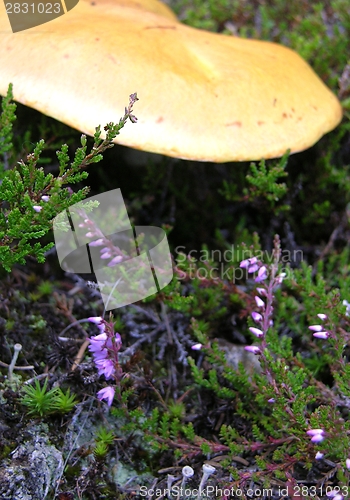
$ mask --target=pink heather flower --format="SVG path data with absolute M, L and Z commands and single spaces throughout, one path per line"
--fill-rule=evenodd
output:
M 42 196 L 41 197 L 41 198 L 44 202 L 48 202 L 50 198 L 48 195 L 44 195 Z
M 102 317 L 89 317 L 88 320 L 90 322 L 96 324 L 101 333 L 103 333 L 105 330 L 105 322 Z
M 268 401 L 268 403 L 272 404 L 275 403 L 275 398 L 270 398 Z
M 89 350 L 93 355 L 96 362 L 96 359 L 105 359 L 108 354 L 108 350 L 107 352 L 108 347 L 112 347 L 111 345 L 107 345 L 108 341 L 107 334 L 104 332 L 94 337 L 90 337 L 90 343 L 88 347 Z M 110 340 L 109 343 L 111 344 Z
M 318 332 L 319 332 L 323 330 L 323 326 L 319 325 L 313 325 L 308 327 L 311 331 Z
M 123 257 L 119 255 L 119 256 L 114 257 L 107 265 L 108 267 L 112 267 L 119 263 L 123 260 Z
M 320 339 L 327 340 L 329 337 L 329 333 L 325 331 L 320 331 L 322 332 L 317 332 L 313 334 L 313 336 Z
M 192 350 L 201 350 L 203 346 L 201 343 L 198 343 L 192 346 L 191 347 Z
M 33 205 L 33 208 L 35 212 L 39 213 L 42 209 L 43 207 L 37 205 Z
M 114 398 L 115 390 L 113 387 L 109 386 L 107 387 L 106 387 L 97 392 L 97 396 L 100 401 L 106 399 L 107 401 L 108 406 L 111 406 L 112 403 Z
M 240 266 L 242 268 L 249 268 L 249 266 L 251 266 L 257 263 L 257 258 L 255 257 L 254 257 L 241 261 Z
M 99 376 L 104 375 L 106 379 L 107 380 L 112 378 L 115 371 L 115 369 L 113 361 L 109 359 L 96 359 L 94 355 L 94 359 L 96 367 L 97 367 Z M 106 350 L 106 354 L 108 355 L 108 353 Z
M 317 460 L 321 460 L 324 456 L 324 454 L 319 451 L 318 451 L 315 456 L 316 461 Z
M 259 294 L 260 295 L 264 297 L 268 296 L 267 295 L 266 289 L 264 288 L 259 287 L 256 289 Z
M 347 458 L 346 461 L 346 466 L 349 471 L 350 469 L 350 458 Z
M 248 273 L 252 273 L 256 272 L 259 268 L 258 264 L 254 264 L 250 266 L 249 266 L 247 270 L 248 270 Z
M 247 269 L 248 273 L 253 273 L 259 269 L 259 265 L 257 263 L 257 258 L 255 257 L 254 257 L 244 260 L 240 263 L 240 267 L 243 268 Z
M 104 239 L 100 238 L 101 239 L 98 239 L 89 243 L 89 246 L 95 247 L 100 246 L 104 244 Z
M 342 303 L 345 307 L 346 305 L 346 309 L 345 314 L 347 316 L 349 316 L 350 310 L 350 304 L 347 300 L 343 300 Z
M 315 443 L 319 443 L 323 441 L 325 436 L 324 437 L 325 431 L 322 429 L 312 429 L 308 431 L 307 432 L 308 436 L 311 436 L 311 442 Z
M 249 330 L 252 333 L 259 338 L 263 336 L 263 331 L 259 329 L 254 327 L 250 327 Z
M 286 273 L 280 273 L 276 278 L 275 280 L 277 284 L 281 284 L 286 276 Z
M 264 266 L 262 266 L 258 271 L 258 275 L 255 279 L 254 281 L 257 283 L 259 283 L 263 281 L 267 278 L 267 268 Z
M 98 324 L 102 323 L 103 319 L 102 317 L 90 317 L 89 316 L 88 321 L 95 324 Z
M 244 349 L 249 352 L 251 352 L 256 355 L 261 353 L 260 347 L 256 346 L 250 345 L 252 346 L 245 346 L 245 348 Z
M 311 442 L 315 443 L 319 443 L 323 441 L 324 440 L 324 436 L 322 434 L 318 434 L 316 435 L 311 438 Z
M 260 297 L 256 296 L 255 295 L 255 300 L 258 307 L 261 308 L 265 307 L 265 303 L 264 302 Z
M 336 490 L 332 490 L 330 491 L 326 491 L 326 495 L 328 498 L 332 498 L 334 500 L 343 500 L 343 496 Z
M 253 312 L 252 315 L 253 320 L 258 323 L 261 322 L 263 318 L 261 314 L 257 312 Z
M 325 431 L 322 429 L 312 429 L 307 431 L 306 432 L 308 436 L 314 436 L 318 434 L 324 434 Z
M 85 236 L 88 238 L 92 238 L 90 237 L 96 236 L 96 233 L 90 231 L 85 234 Z
M 320 319 L 323 321 L 327 319 L 327 315 L 325 314 L 319 313 L 321 314 L 317 314 L 317 315 L 319 318 Z
M 108 259 L 112 257 L 112 255 L 110 251 L 108 250 L 109 251 L 101 252 L 100 258 L 103 259 Z

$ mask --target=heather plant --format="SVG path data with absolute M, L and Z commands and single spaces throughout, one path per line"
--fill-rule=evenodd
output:
M 119 399 L 121 398 L 120 386 L 120 382 L 123 376 L 123 372 L 119 362 L 118 355 L 122 342 L 120 335 L 114 332 L 114 326 L 112 321 L 108 322 L 101 317 L 90 317 L 89 322 L 96 324 L 100 332 L 100 334 L 96 336 L 90 337 L 90 342 L 89 349 L 92 354 L 94 362 L 98 370 L 98 374 L 104 376 L 106 380 L 114 379 L 115 383 L 115 386 L 107 386 L 100 390 L 97 394 L 98 399 L 102 400 L 106 399 L 109 407 L 111 406 L 115 395 L 115 391 L 117 387 Z
M 101 426 L 96 432 L 95 445 L 93 449 L 93 453 L 96 460 L 103 460 L 106 456 L 110 447 L 115 439 L 115 436 L 111 430 L 109 430 L 105 427 Z
M 340 487 L 348 487 L 347 470 L 349 447 L 349 423 L 345 418 L 350 378 L 349 365 L 344 354 L 349 338 L 346 328 L 347 318 L 337 290 L 326 291 L 323 283 L 312 283 L 311 271 L 302 284 L 308 292 L 307 319 L 309 323 L 298 329 L 295 333 L 288 329 L 285 300 L 281 293 L 282 286 L 298 289 L 295 273 L 300 284 L 301 270 L 294 272 L 289 268 L 283 270 L 280 261 L 281 250 L 279 240 L 276 236 L 274 246 L 273 261 L 269 264 L 252 257 L 241 262 L 241 266 L 249 275 L 255 273 L 253 292 L 255 299 L 248 302 L 248 330 L 254 341 L 252 345 L 247 345 L 245 349 L 259 358 L 262 372 L 249 376 L 241 363 L 237 371 L 230 366 L 216 342 L 210 342 L 198 323 L 193 321 L 193 330 L 202 346 L 201 350 L 210 364 L 208 369 L 198 368 L 194 359 L 189 359 L 195 381 L 200 386 L 233 403 L 235 414 L 250 423 L 250 439 L 247 434 L 241 435 L 237 429 L 230 425 L 223 425 L 220 432 L 222 441 L 234 455 L 249 450 L 253 452 L 260 471 L 252 475 L 259 481 L 273 477 L 287 479 L 297 462 L 301 461 L 308 470 L 317 459 L 334 460 Z M 311 362 L 314 350 L 320 366 L 327 367 L 333 378 L 333 389 L 329 386 L 322 370 L 318 373 Z M 246 470 L 241 477 L 239 471 L 232 469 L 235 478 L 241 482 L 247 479 Z M 284 335 L 278 334 L 283 320 Z M 303 306 L 299 303 L 300 312 L 303 317 Z M 312 289 L 318 289 L 318 293 L 310 294 Z M 259 454 L 264 450 L 264 458 Z
M 87 150 L 87 138 L 83 135 L 81 139 L 81 147 L 76 150 L 73 161 L 70 161 L 67 144 L 63 145 L 60 150 L 56 152 L 59 165 L 59 172 L 56 176 L 51 173 L 45 173 L 44 168 L 40 166 L 40 160 L 45 149 L 45 143 L 41 139 L 34 147 L 33 152 L 29 154 L 25 160 L 15 161 L 13 149 L 13 133 L 12 128 L 15 117 L 16 106 L 12 102 L 12 87 L 10 84 L 6 98 L 2 102 L 2 113 L 0 119 L 0 155 L 3 159 L 0 165 L 0 177 L 1 181 L 0 190 L 0 262 L 5 271 L 10 271 L 15 263 L 24 264 L 27 256 L 33 256 L 40 262 L 44 262 L 46 252 L 52 247 L 54 243 L 42 243 L 40 239 L 52 229 L 52 221 L 55 216 L 86 197 L 89 191 L 87 187 L 80 189 L 74 193 L 69 186 L 87 178 L 88 174 L 85 169 L 90 165 L 101 161 L 103 153 L 113 146 L 112 142 L 129 119 L 134 123 L 136 119 L 132 112 L 133 106 L 137 99 L 136 94 L 131 95 L 128 107 L 118 124 L 108 123 L 105 128 L 106 139 L 101 139 L 101 128 L 97 127 L 94 136 L 94 143 L 89 154 Z M 90 207 L 86 203 L 86 211 Z
M 279 203 L 282 198 L 284 198 L 288 191 L 287 184 L 278 181 L 289 174 L 286 171 L 288 156 L 288 152 L 280 160 L 267 164 L 263 159 L 259 164 L 251 163 L 250 168 L 251 173 L 246 175 L 246 180 L 249 187 L 244 188 L 242 193 L 238 193 L 237 185 L 224 180 L 223 187 L 219 192 L 229 201 L 249 201 L 254 205 L 261 208 L 263 203 L 268 206 L 264 208 L 274 212 L 277 216 L 280 211 L 286 211 L 290 209 L 289 205 Z
M 237 370 L 230 365 L 218 343 L 209 340 L 208 333 L 213 327 L 212 318 L 192 320 L 192 330 L 199 344 L 193 343 L 193 354 L 187 358 L 196 386 L 227 402 L 237 417 L 249 423 L 250 432 L 241 434 L 233 425 L 225 424 L 220 428 L 221 444 L 204 438 L 199 429 L 186 422 L 188 408 L 182 401 L 166 402 L 154 385 L 150 384 L 153 395 L 153 409 L 147 416 L 139 406 L 133 409 L 134 389 L 123 392 L 118 404 L 110 412 L 121 421 L 119 435 L 132 435 L 141 431 L 143 438 L 142 447 L 148 447 L 149 459 L 166 450 L 173 450 L 177 458 L 222 452 L 234 455 L 250 452 L 254 454 L 260 471 L 249 477 L 264 483 L 274 478 L 287 480 L 297 463 L 303 462 L 309 470 L 317 460 L 333 460 L 337 468 L 338 481 L 341 486 L 347 486 L 345 476 L 349 445 L 348 424 L 344 418 L 350 378 L 350 372 L 344 357 L 344 348 L 349 340 L 345 325 L 349 323 L 346 300 L 342 301 L 338 290 L 328 289 L 320 274 L 313 275 L 312 268 L 303 264 L 300 269 L 292 269 L 281 261 L 282 249 L 276 236 L 272 256 L 264 262 L 254 255 L 243 260 L 240 265 L 247 275 L 248 292 L 238 296 L 242 306 L 245 302 L 248 325 L 247 333 L 255 341 L 244 348 L 253 356 L 258 356 L 262 372 L 248 374 L 242 363 Z M 120 336 L 114 333 L 113 325 L 98 317 L 89 319 L 102 330 L 99 336 L 91 338 L 90 348 L 100 375 L 115 380 L 117 387 L 123 375 L 118 358 L 121 342 Z M 99 391 L 98 398 L 107 400 L 108 406 L 112 405 L 115 387 L 110 386 Z M 177 293 L 173 285 L 164 291 L 163 300 L 171 306 L 171 296 Z M 230 468 L 232 475 L 238 481 L 248 481 L 247 473 Z M 192 289 L 200 294 L 201 281 L 197 276 Z M 195 359 L 205 354 L 205 367 L 197 366 Z M 191 302 L 183 301 L 184 313 L 189 314 Z M 331 373 L 334 384 L 332 389 L 324 373 Z M 214 287 L 214 281 L 206 280 L 205 285 L 209 288 Z M 175 307 L 181 311 L 181 301 L 177 301 Z M 186 274 L 182 265 L 181 272 Z

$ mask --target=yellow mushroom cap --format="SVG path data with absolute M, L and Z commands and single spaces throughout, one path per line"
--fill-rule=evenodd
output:
M 195 29 L 181 24 L 166 5 L 156 0 L 80 0 L 77 6 L 66 14 L 44 25 L 12 34 L 3 5 L 0 26 L 1 54 L 0 94 L 5 94 L 9 83 L 13 82 L 15 99 L 92 136 L 96 126 L 118 121 L 131 93 L 137 92 L 139 99 L 133 111 L 138 118 L 137 124 L 126 126 L 115 142 L 138 149 L 186 159 L 218 162 L 252 160 L 282 156 L 288 148 L 293 152 L 301 151 L 311 146 L 340 122 L 342 115 L 341 104 L 305 61 L 295 52 L 278 44 L 217 34 Z

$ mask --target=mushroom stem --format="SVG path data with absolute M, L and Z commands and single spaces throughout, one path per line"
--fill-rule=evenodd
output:
M 11 380 L 14 368 L 15 368 L 16 363 L 20 350 L 21 352 L 22 346 L 22 345 L 18 343 L 17 342 L 14 346 L 14 351 L 12 359 L 10 364 L 8 368 L 8 379 Z
M 169 499 L 170 500 L 172 499 L 171 490 L 172 485 L 175 479 L 176 479 L 175 476 L 168 474 L 167 477 L 167 496 Z
M 202 493 L 202 491 L 210 475 L 212 475 L 216 470 L 216 468 L 208 464 L 203 464 L 202 468 L 203 472 L 203 473 L 199 486 L 199 495 L 203 494 Z

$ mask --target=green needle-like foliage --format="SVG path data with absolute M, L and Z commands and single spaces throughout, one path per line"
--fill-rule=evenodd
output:
M 88 151 L 86 135 L 81 137 L 81 146 L 76 151 L 72 162 L 69 157 L 67 144 L 63 144 L 60 150 L 56 153 L 59 164 L 59 174 L 46 173 L 43 167 L 39 166 L 42 155 L 45 149 L 45 140 L 39 140 L 30 154 L 25 158 L 13 165 L 9 165 L 12 149 L 12 125 L 16 118 L 15 114 L 16 106 L 11 102 L 12 96 L 12 88 L 10 84 L 7 95 L 2 102 L 2 111 L 0 119 L 0 193 L 0 263 L 5 270 L 9 272 L 15 263 L 24 264 L 27 256 L 34 256 L 40 263 L 45 261 L 45 252 L 52 247 L 53 243 L 42 244 L 39 240 L 52 229 L 52 221 L 57 215 L 76 203 L 83 200 L 89 192 L 89 188 L 83 188 L 74 193 L 68 186 L 82 181 L 87 178 L 88 174 L 85 170 L 90 165 L 101 161 L 103 152 L 113 146 L 112 140 L 118 135 L 128 119 L 135 123 L 136 119 L 131 113 L 133 104 L 137 101 L 136 93 L 130 96 L 130 102 L 118 124 L 108 123 L 105 128 L 106 138 L 102 140 L 100 127 L 96 128 L 93 147 Z
M 70 393 L 70 389 L 69 388 L 65 394 L 58 386 L 50 390 L 47 390 L 47 378 L 42 387 L 36 378 L 34 387 L 30 385 L 24 386 L 23 390 L 24 394 L 20 402 L 28 408 L 28 414 L 31 415 L 43 417 L 55 413 L 59 413 L 64 414 L 70 412 L 75 406 L 77 402 L 75 395 Z
M 47 378 L 41 388 L 40 383 L 36 378 L 34 386 L 28 385 L 23 388 L 24 395 L 21 401 L 23 405 L 27 406 L 29 415 L 33 415 L 42 417 L 52 412 L 54 408 L 58 388 L 47 390 Z

